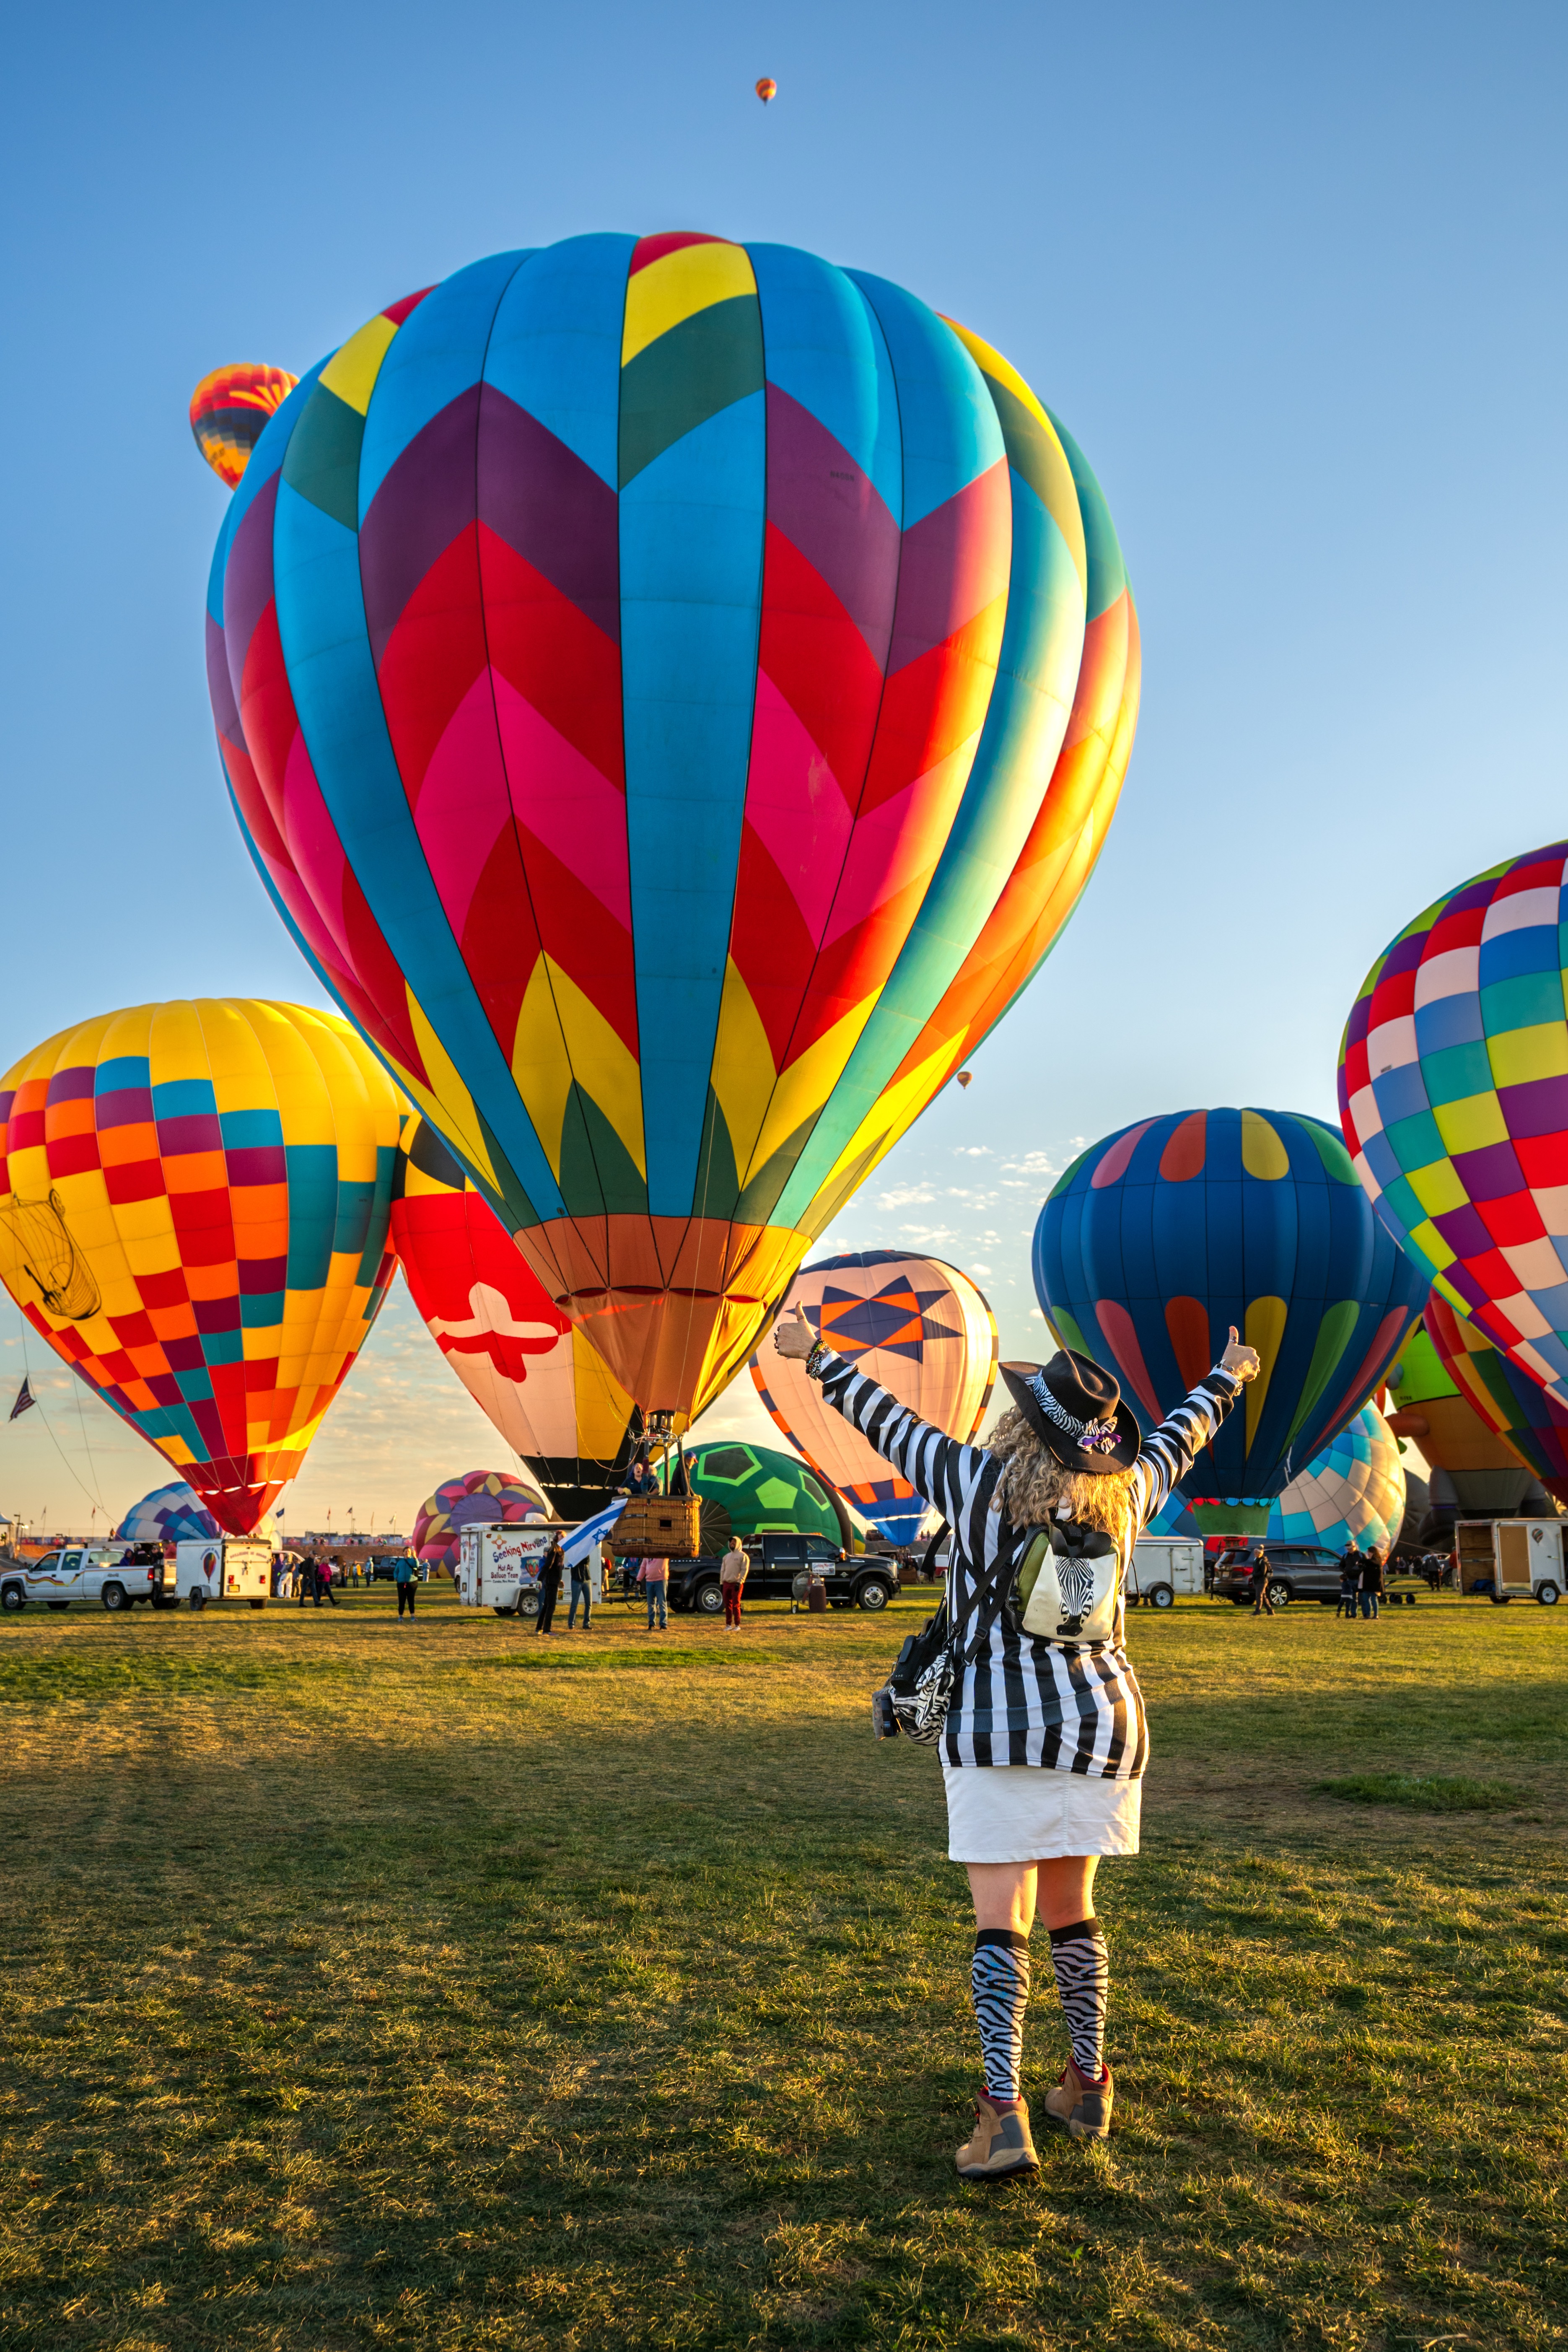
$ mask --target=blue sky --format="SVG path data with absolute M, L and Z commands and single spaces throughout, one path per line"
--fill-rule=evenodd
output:
M 301 372 L 384 303 L 491 249 L 593 229 L 689 227 L 794 242 L 895 278 L 1002 347 L 1071 427 L 1097 468 L 1120 528 L 1144 626 L 1143 719 L 1118 822 L 1073 927 L 1029 994 L 977 1056 L 970 1092 L 941 1101 L 848 1208 L 835 1241 L 935 1246 L 979 1271 L 1012 1351 L 1031 1352 L 1027 1232 L 1069 1144 L 1162 1109 L 1238 1100 L 1331 1115 L 1339 1030 L 1368 962 L 1415 912 L 1459 878 L 1563 832 L 1564 17 L 1551 7 L 1011 5 L 617 6 L 278 5 L 245 19 L 167 2 L 154 10 L 32 11 L 9 29 L 12 104 L 0 173 L 8 232 L 0 632 L 9 924 L 0 1066 L 74 1018 L 121 1003 L 202 992 L 320 998 L 255 880 L 222 793 L 202 674 L 202 594 L 226 494 L 195 456 L 184 417 L 191 385 L 220 361 L 263 358 Z M 436 1476 L 505 1458 L 397 1293 L 295 1489 L 300 1517 L 405 1519 Z M 87 1523 L 89 1487 L 112 1510 L 162 1477 L 157 1459 L 88 1399 L 79 1413 L 62 1370 L 41 1414 L 0 1431 L 0 1505 Z M 0 1313 L 0 1378 L 22 1367 L 18 1318 Z M 717 1409 L 725 1426 L 755 1424 L 745 1396 Z M 780 95 L 764 112 L 751 86 L 768 71 Z

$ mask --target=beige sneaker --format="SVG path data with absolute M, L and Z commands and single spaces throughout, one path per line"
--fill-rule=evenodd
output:
M 1038 2169 L 1038 2160 L 1032 2142 L 1027 2107 L 1020 2099 L 1017 2106 L 999 2112 L 984 2095 L 977 2101 L 976 2127 L 970 2140 L 957 2150 L 956 2162 L 960 2177 L 970 2179 L 1004 2179 Z
M 1070 2057 L 1057 2086 L 1047 2093 L 1045 2102 L 1046 2112 L 1055 2121 L 1065 2125 L 1071 2137 L 1102 2138 L 1108 2137 L 1113 2101 L 1113 2083 L 1109 2064 L 1099 2085 L 1082 2074 Z

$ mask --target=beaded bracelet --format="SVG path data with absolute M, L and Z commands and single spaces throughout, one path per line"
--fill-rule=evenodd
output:
M 805 1375 L 811 1380 L 819 1381 L 822 1378 L 824 1361 L 829 1351 L 823 1341 L 818 1340 L 805 1361 Z

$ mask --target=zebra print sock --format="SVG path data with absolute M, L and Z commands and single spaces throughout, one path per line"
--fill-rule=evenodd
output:
M 1024 2021 L 1030 1987 L 1030 1961 L 1027 1937 L 1011 1929 L 983 1929 L 977 1932 L 972 1967 L 972 1997 L 983 2050 L 986 2091 L 992 2097 L 1015 2100 L 1020 2095 Z
M 1108 1950 L 1097 1919 L 1092 1916 L 1081 1921 L 1049 1930 L 1052 1959 L 1061 2004 L 1067 2021 L 1073 2061 L 1081 2075 L 1098 2082 L 1103 2070 L 1103 2045 L 1109 1987 Z

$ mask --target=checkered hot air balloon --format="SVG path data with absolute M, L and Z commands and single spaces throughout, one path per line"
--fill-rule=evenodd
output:
M 551 1517 L 549 1507 L 531 1481 L 517 1474 L 475 1472 L 446 1480 L 419 1508 L 412 1538 L 413 1551 L 432 1570 L 454 1574 L 459 1561 L 461 1532 L 467 1526 L 537 1522 Z
M 1316 1118 L 1269 1110 L 1223 1108 L 1148 1119 L 1093 1144 L 1061 1177 L 1040 1212 L 1034 1244 L 1034 1280 L 1041 1309 L 1062 1343 L 1116 1370 L 1125 1400 L 1146 1432 L 1170 1412 L 1220 1357 L 1232 1324 L 1261 1357 L 1261 1370 L 1181 1486 L 1189 1496 L 1263 1501 L 1279 1493 L 1373 1395 L 1418 1317 L 1429 1285 L 1374 1221 L 1339 1136 Z
M 582 1518 L 606 1506 L 641 1432 L 641 1418 L 584 1335 L 552 1303 L 493 1212 L 426 1120 L 411 1118 L 399 1150 L 391 1215 L 392 1238 L 416 1307 L 451 1368 L 507 1444 L 552 1496 L 564 1517 Z
M 150 1492 L 130 1509 L 114 1531 L 116 1540 L 173 1542 L 216 1539 L 223 1531 L 189 1485 L 179 1480 Z
M 179 1471 L 223 1528 L 248 1534 L 301 1465 L 308 1447 L 380 1309 L 394 1267 L 387 1233 L 395 1150 L 405 1107 L 384 1070 L 345 1022 L 294 1004 L 198 999 L 134 1008 L 79 1024 L 24 1056 L 0 1083 L 0 1277 L 37 1330 L 80 1377 Z
M 1312 1545 L 1341 1551 L 1347 1543 L 1384 1549 L 1399 1538 L 1406 1509 L 1406 1477 L 1396 1438 L 1375 1406 L 1369 1404 L 1270 1502 L 1266 1526 L 1258 1531 L 1271 1542 Z M 1202 1533 L 1184 1495 L 1173 1493 L 1151 1527 L 1150 1533 L 1197 1537 Z
M 1362 987 L 1342 1040 L 1339 1076 L 1341 1121 L 1361 1180 L 1384 1225 L 1430 1275 L 1437 1291 L 1562 1405 L 1568 1406 L 1568 1021 L 1564 1009 L 1564 879 L 1568 844 L 1559 843 L 1500 864 L 1440 899 L 1416 918 L 1375 962 Z
M 1013 1002 L 1058 934 L 1095 864 L 1131 751 L 1140 680 L 1137 624 L 1109 512 L 1077 446 L 997 352 L 889 282 L 786 248 L 689 234 L 595 236 L 490 257 L 381 311 L 303 381 L 265 432 L 236 494 L 211 573 L 211 697 L 234 802 L 262 877 L 319 975 L 471 1171 L 547 1289 L 643 1408 L 691 1415 L 738 1370 L 816 1234 Z
M 837 1352 L 934 1425 L 967 1442 L 980 1428 L 994 1388 L 999 1349 L 996 1323 L 987 1300 L 967 1276 L 942 1262 L 908 1252 L 886 1251 L 839 1255 L 803 1269 L 790 1289 L 784 1312 L 802 1305 L 814 1329 Z M 929 1505 L 822 1396 L 820 1386 L 805 1378 L 804 1364 L 780 1356 L 766 1339 L 749 1364 L 753 1382 L 770 1416 L 807 1461 L 891 1541 L 912 1541 Z

